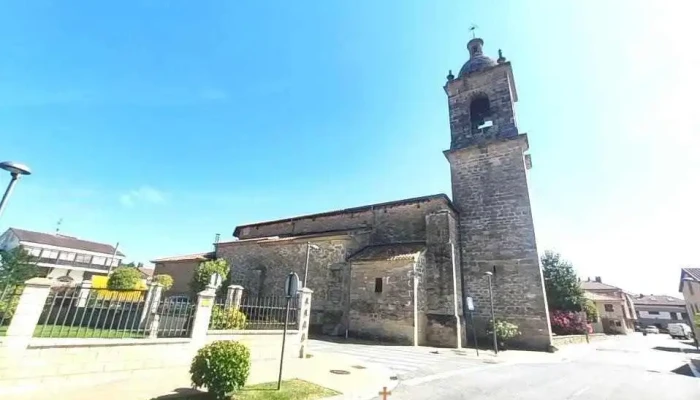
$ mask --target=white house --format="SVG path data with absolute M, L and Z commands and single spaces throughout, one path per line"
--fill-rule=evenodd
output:
M 68 236 L 57 234 L 50 234 L 25 230 L 16 228 L 10 228 L 0 236 L 0 250 L 10 250 L 20 246 L 38 260 L 37 265 L 43 269 L 43 276 L 63 282 L 80 282 L 96 274 L 105 275 L 112 269 L 120 264 L 125 256 L 112 245 L 88 241 Z

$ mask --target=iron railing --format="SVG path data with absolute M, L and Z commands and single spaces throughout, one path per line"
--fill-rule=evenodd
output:
M 179 297 L 177 302 L 171 301 L 165 293 L 159 297 L 152 292 L 137 290 L 122 290 L 94 289 L 75 287 L 57 287 L 51 289 L 34 333 L 34 337 L 83 338 L 124 338 L 189 337 L 191 330 L 196 305 L 188 298 Z
M 260 296 L 244 292 L 239 305 L 238 310 L 245 315 L 245 324 L 238 329 L 255 330 L 280 330 L 284 328 L 287 297 L 283 296 Z M 299 298 L 296 296 L 290 299 L 289 316 L 287 327 L 289 329 L 296 329 L 298 321 L 298 306 Z M 223 299 L 217 299 L 213 312 L 214 314 L 219 310 L 228 310 L 231 306 L 226 304 Z M 217 327 L 210 323 L 210 329 L 217 329 Z M 211 322 L 215 322 L 213 317 Z
M 0 336 L 4 336 L 15 313 L 21 295 L 23 290 L 23 285 L 9 284 L 9 283 L 0 289 Z

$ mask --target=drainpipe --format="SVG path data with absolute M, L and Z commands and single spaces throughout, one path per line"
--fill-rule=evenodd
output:
M 454 313 L 456 324 L 456 344 L 459 350 L 462 346 L 462 340 L 461 323 L 458 308 L 457 283 L 457 276 L 456 269 L 457 271 L 455 252 L 455 248 L 454 244 L 451 239 L 449 242 L 451 249 L 452 276 L 453 280 L 453 301 Z
M 418 346 L 418 307 L 417 303 L 418 301 L 418 283 L 416 271 L 417 261 L 414 260 L 413 265 L 413 309 L 413 321 L 414 319 L 413 334 L 414 338 L 413 343 L 414 346 Z

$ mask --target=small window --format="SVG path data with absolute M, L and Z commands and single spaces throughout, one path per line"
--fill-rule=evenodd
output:
M 621 322 L 619 321 L 615 321 L 615 325 L 618 327 L 621 327 Z
M 92 256 L 83 254 L 78 254 L 75 261 L 79 263 L 90 263 L 91 261 Z
M 375 278 L 375 293 L 382 293 L 383 289 L 383 279 L 381 278 Z
M 92 264 L 97 265 L 104 265 L 107 258 L 103 257 L 96 256 L 92 258 Z
M 604 307 L 605 311 L 608 312 L 614 312 L 614 308 L 612 304 L 605 304 Z
M 659 315 L 661 314 L 657 311 L 648 311 L 648 314 L 651 315 Z
M 58 258 L 59 252 L 56 250 L 51 250 L 45 249 L 44 251 L 43 249 L 42 256 L 43 258 L 56 259 Z
M 27 247 L 25 249 L 28 254 L 33 257 L 39 257 L 41 254 L 41 248 Z
M 681 313 L 681 318 L 684 320 L 688 320 L 689 318 L 688 319 L 688 314 L 686 313 Z
M 60 261 L 61 260 L 72 261 L 75 259 L 76 253 L 70 252 L 61 252 L 59 256 Z

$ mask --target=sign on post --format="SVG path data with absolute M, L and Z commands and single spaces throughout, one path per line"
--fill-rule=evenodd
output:
M 293 272 L 290 272 L 286 279 L 285 284 L 285 295 L 288 299 L 296 296 L 298 291 L 299 283 L 299 278 L 297 274 Z
M 467 297 L 467 307 L 469 311 L 474 311 L 474 306 L 473 299 L 471 297 Z
M 210 276 L 210 279 L 209 286 L 216 288 L 220 287 L 222 283 L 222 277 L 219 273 L 215 273 Z

